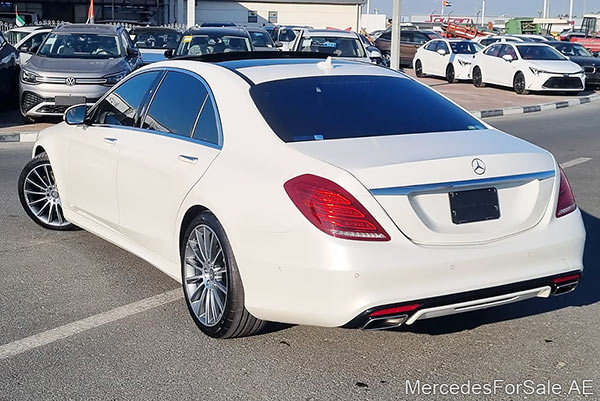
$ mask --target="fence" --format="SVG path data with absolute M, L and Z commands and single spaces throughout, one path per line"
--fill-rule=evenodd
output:
M 48 20 L 38 21 L 37 23 L 28 25 L 29 26 L 46 26 L 55 27 L 61 24 L 68 24 L 69 22 L 62 21 Z M 137 24 L 114 22 L 110 22 L 106 24 L 113 25 L 119 25 L 128 30 L 128 31 L 136 27 L 143 26 L 145 25 L 141 24 Z M 6 32 L 17 27 L 15 23 L 0 22 L 0 32 Z M 174 24 L 169 24 L 161 25 L 161 27 L 177 29 L 178 30 L 183 31 L 186 29 L 186 25 L 182 24 Z

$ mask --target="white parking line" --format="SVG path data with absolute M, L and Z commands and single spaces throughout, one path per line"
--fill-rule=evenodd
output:
M 126 305 L 74 322 L 43 332 L 0 346 L 0 360 L 6 359 L 22 353 L 80 333 L 145 311 L 174 301 L 182 298 L 182 289 L 177 289 L 169 291 Z
M 592 160 L 592 158 L 582 157 L 569 161 L 565 162 L 560 164 L 560 168 L 561 167 L 564 169 L 580 164 L 584 163 L 588 161 Z

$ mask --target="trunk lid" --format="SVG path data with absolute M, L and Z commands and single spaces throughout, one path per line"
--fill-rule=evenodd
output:
M 553 191 L 555 162 L 551 154 L 536 146 L 519 139 L 495 130 L 465 131 L 388 136 L 288 143 L 291 147 L 346 170 L 355 176 L 375 197 L 400 230 L 415 243 L 435 245 L 481 243 L 511 235 L 531 228 L 541 220 L 546 210 Z M 449 192 L 475 189 L 496 188 L 501 216 L 497 219 L 460 224 L 452 222 Z M 479 163 L 485 165 L 485 171 L 474 172 Z

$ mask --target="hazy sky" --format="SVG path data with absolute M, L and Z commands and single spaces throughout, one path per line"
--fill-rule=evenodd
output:
M 543 5 L 543 0 L 486 0 L 486 14 L 495 16 L 505 14 L 513 16 L 537 16 L 537 11 L 542 9 Z M 403 15 L 414 14 L 431 14 L 435 9 L 439 13 L 441 6 L 441 0 L 403 0 Z M 475 15 L 481 8 L 482 0 L 451 0 L 452 7 L 446 8 L 446 13 L 453 11 L 453 14 L 460 15 Z M 574 15 L 581 16 L 585 8 L 586 13 L 596 12 L 600 13 L 600 0 L 574 0 Z M 552 16 L 560 14 L 568 14 L 570 0 L 550 0 L 551 4 L 551 12 Z M 392 0 L 370 0 L 371 13 L 375 7 L 389 16 L 392 10 Z

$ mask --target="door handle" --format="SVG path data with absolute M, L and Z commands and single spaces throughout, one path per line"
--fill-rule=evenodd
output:
M 105 143 L 110 145 L 114 145 L 117 141 L 117 138 L 105 137 L 104 140 Z
M 196 157 L 185 155 L 179 155 L 178 158 L 180 161 L 188 163 L 195 164 L 198 160 L 198 158 Z

